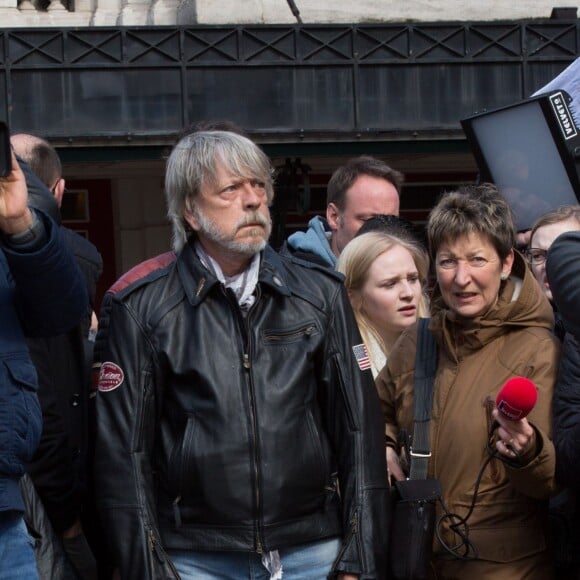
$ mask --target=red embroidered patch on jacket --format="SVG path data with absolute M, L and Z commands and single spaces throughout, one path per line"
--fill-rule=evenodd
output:
M 101 366 L 99 374 L 98 385 L 98 390 L 104 392 L 112 391 L 120 386 L 123 382 L 124 378 L 124 374 L 121 368 L 113 362 L 104 362 Z

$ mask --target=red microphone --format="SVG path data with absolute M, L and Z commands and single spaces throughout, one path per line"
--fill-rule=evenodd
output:
M 516 421 L 528 415 L 535 405 L 537 401 L 538 393 L 536 386 L 532 381 L 524 377 L 517 376 L 506 381 L 498 393 L 496 399 L 496 405 L 500 413 L 508 420 Z

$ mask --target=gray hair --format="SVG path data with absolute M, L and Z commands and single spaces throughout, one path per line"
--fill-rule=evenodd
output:
M 253 141 L 241 135 L 225 131 L 198 131 L 183 137 L 175 146 L 168 158 L 165 181 L 165 192 L 169 218 L 172 224 L 173 232 L 172 244 L 175 252 L 179 252 L 191 234 L 191 230 L 184 217 L 185 210 L 192 210 L 195 205 L 195 201 L 203 187 L 217 185 L 218 164 L 236 177 L 264 182 L 269 205 L 273 199 L 273 168 L 267 156 Z

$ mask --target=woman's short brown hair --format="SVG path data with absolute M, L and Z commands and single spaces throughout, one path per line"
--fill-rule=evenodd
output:
M 460 187 L 455 191 L 445 193 L 430 214 L 427 226 L 427 233 L 431 255 L 434 257 L 442 243 L 456 240 L 460 237 L 475 233 L 486 236 L 492 244 L 501 260 L 506 258 L 514 246 L 515 242 L 515 229 L 512 210 L 506 200 L 493 184 L 486 183 L 479 185 L 465 185 Z

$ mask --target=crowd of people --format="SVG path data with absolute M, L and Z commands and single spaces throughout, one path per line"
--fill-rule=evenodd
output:
M 416 379 L 419 319 L 425 319 L 438 350 L 429 417 L 426 477 L 440 482 L 429 579 L 569 580 L 580 577 L 579 537 L 569 525 L 564 538 L 550 517 L 557 503 L 568 522 L 577 519 L 575 506 L 580 477 L 580 206 L 556 208 L 532 226 L 525 251 L 517 251 L 513 209 L 493 184 L 466 185 L 444 194 L 430 213 L 425 236 L 398 214 L 404 176 L 373 156 L 356 157 L 335 171 L 328 185 L 326 216 L 311 219 L 307 231 L 292 234 L 278 251 L 268 244 L 275 179 L 270 161 L 253 141 L 233 128 L 207 126 L 183 133 L 168 159 L 164 183 L 173 248 L 125 273 L 102 298 L 96 342 L 88 340 L 101 261 L 95 246 L 78 240 L 61 226 L 58 209 L 65 187 L 55 149 L 37 136 L 13 136 L 12 172 L 0 180 L 0 257 L 4 322 L 0 335 L 3 368 L 0 389 L 0 579 L 103 580 L 162 579 L 367 580 L 392 578 L 390 556 L 393 486 L 413 476 Z M 497 407 L 496 394 L 515 376 L 533 381 L 538 401 L 526 416 L 508 415 Z M 95 377 L 94 397 L 89 400 L 89 366 Z

